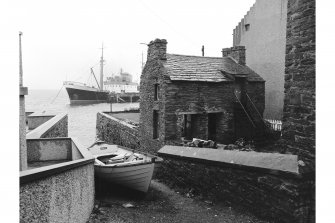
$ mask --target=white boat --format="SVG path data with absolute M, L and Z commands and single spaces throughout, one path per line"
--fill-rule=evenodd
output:
M 108 144 L 104 142 L 97 142 L 87 149 L 92 153 L 95 158 L 94 168 L 96 176 L 101 179 L 104 180 L 146 193 L 148 191 L 155 166 L 155 165 L 163 160 L 159 157 L 148 154 L 146 154 L 123 147 L 118 145 L 114 145 Z

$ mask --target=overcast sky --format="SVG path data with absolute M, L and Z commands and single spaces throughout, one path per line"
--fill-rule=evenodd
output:
M 105 77 L 114 74 L 119 74 L 121 68 L 133 75 L 135 80 L 139 80 L 141 69 L 142 51 L 145 62 L 147 47 L 139 43 L 147 43 L 156 38 L 163 38 L 168 40 L 167 52 L 171 53 L 191 55 L 201 55 L 201 46 L 205 45 L 205 56 L 221 56 L 221 48 L 232 46 L 232 33 L 234 28 L 256 0 L 217 0 L 195 1 L 169 0 L 171 1 L 143 0 L 132 1 L 128 0 L 113 1 L 109 0 L 79 1 L 62 0 L 52 1 L 20 1 L 1 1 L 0 25 L 6 32 L 1 36 L 3 47 L 1 61 L 6 61 L 7 69 L 1 71 L 5 73 L 18 76 L 18 32 L 23 31 L 23 57 L 24 85 L 31 89 L 60 89 L 64 80 L 87 81 L 90 73 L 90 67 L 94 66 L 94 73 L 99 74 L 99 63 L 102 41 L 105 46 Z

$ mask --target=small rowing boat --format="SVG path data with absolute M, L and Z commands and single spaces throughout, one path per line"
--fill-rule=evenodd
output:
M 162 159 L 156 156 L 129 149 L 128 148 L 117 145 L 108 144 L 100 141 L 95 143 L 90 147 L 88 149 L 92 154 L 95 158 L 94 168 L 96 176 L 101 179 L 143 192 L 147 192 L 150 184 L 154 169 L 156 164 L 162 161 Z

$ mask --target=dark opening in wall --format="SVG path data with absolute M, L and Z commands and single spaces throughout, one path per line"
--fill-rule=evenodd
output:
M 234 93 L 239 102 L 240 102 L 244 105 L 245 105 L 246 97 L 246 78 L 244 77 L 237 77 L 235 78 L 234 89 Z
M 156 102 L 159 98 L 159 84 L 155 84 L 154 89 L 155 93 L 154 91 L 154 99 Z
M 215 141 L 216 139 L 216 130 L 217 126 L 216 124 L 218 120 L 217 121 L 218 117 L 217 119 L 217 113 L 209 113 L 208 116 L 208 139 L 211 140 Z
M 185 139 L 191 140 L 192 138 L 192 115 L 190 114 L 186 114 L 184 115 L 183 124 L 183 129 L 182 136 L 186 138 Z
M 250 24 L 245 24 L 245 31 L 249 31 L 250 27 Z
M 158 129 L 159 121 L 159 115 L 157 110 L 154 110 L 153 113 L 153 139 L 157 139 L 159 134 L 158 135 L 158 131 L 159 127 Z
M 204 135 L 204 129 L 202 125 L 202 124 L 206 125 L 206 123 L 201 123 L 202 120 L 204 120 L 203 114 L 185 114 L 183 120 L 183 122 L 182 127 L 183 125 L 182 133 L 182 137 L 183 137 L 187 140 L 191 140 L 194 138 L 200 138 L 205 139 L 207 136 Z

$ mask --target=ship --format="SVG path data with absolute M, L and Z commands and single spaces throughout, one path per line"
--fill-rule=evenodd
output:
M 86 84 L 78 82 L 68 81 L 64 81 L 64 86 L 68 94 L 70 100 L 70 104 L 86 104 L 103 103 L 107 102 L 109 94 L 109 92 L 107 91 L 103 91 L 99 88 L 88 86 Z
M 104 62 L 103 55 L 103 45 L 102 47 L 102 55 L 100 61 L 100 85 L 98 82 L 93 71 L 93 68 L 91 68 L 91 74 L 93 75 L 98 87 L 90 86 L 84 83 L 71 81 L 64 81 L 63 84 L 68 94 L 70 102 L 70 104 L 85 104 L 104 103 L 108 101 L 109 97 L 109 91 L 104 90 L 103 87 L 103 66 Z

